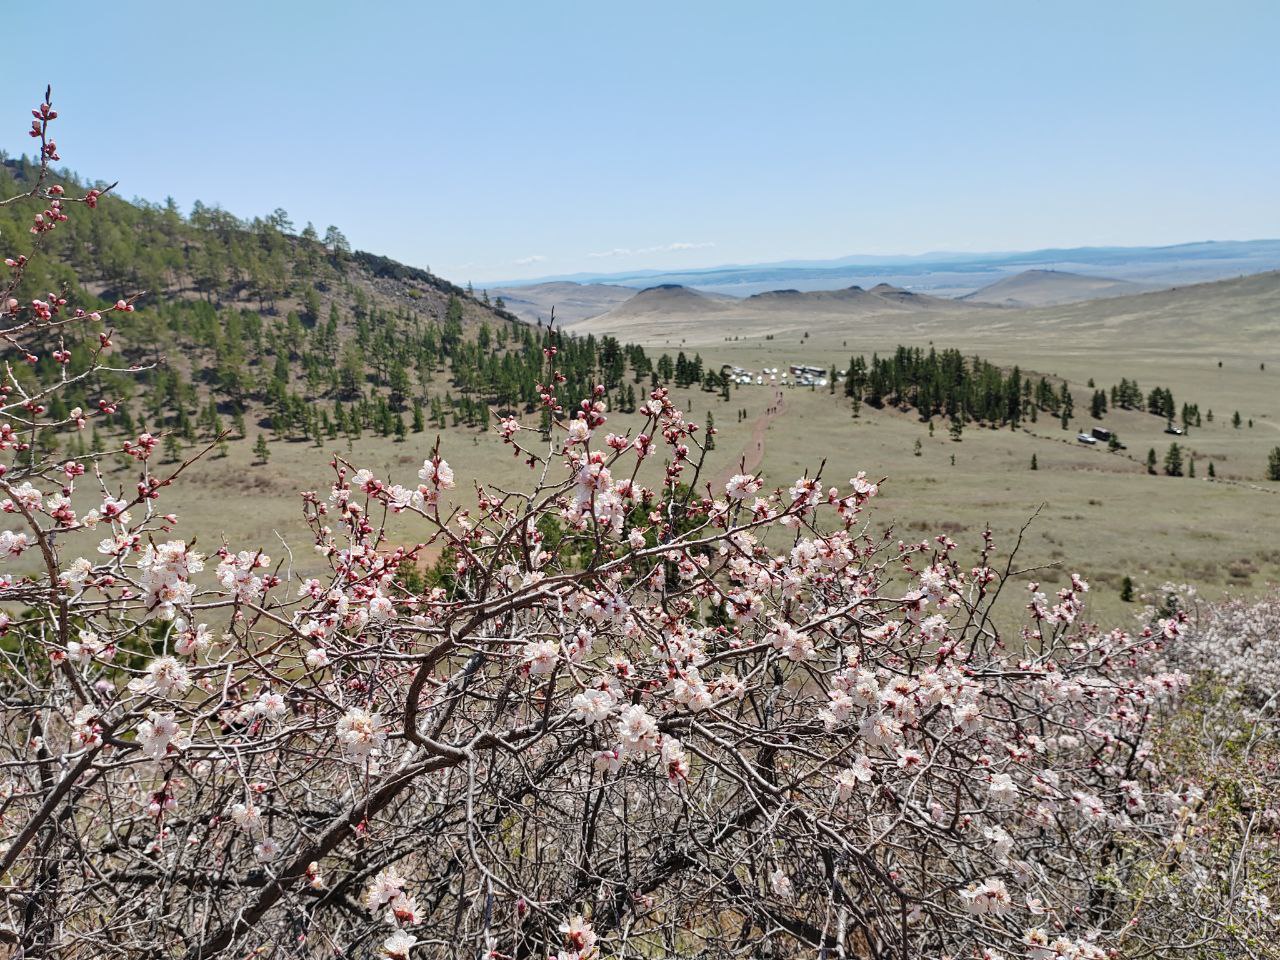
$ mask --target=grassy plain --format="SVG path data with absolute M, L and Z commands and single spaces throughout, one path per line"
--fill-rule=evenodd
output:
M 617 334 L 642 341 L 651 354 L 699 351 L 705 364 L 733 363 L 752 369 L 798 362 L 845 366 L 851 353 L 889 352 L 897 345 L 952 347 L 1028 373 L 1067 378 L 1074 392 L 1076 417 L 1067 431 L 1047 415 L 1017 431 L 967 427 L 960 442 L 951 441 L 944 421 L 936 421 L 933 435 L 914 413 L 863 407 L 856 419 L 841 392 L 786 387 L 781 413 L 766 417 L 774 395 L 771 387 L 737 386 L 729 402 L 695 388 L 674 393 L 699 423 L 713 412 L 719 435 L 702 480 L 722 477 L 761 441 L 761 468 L 769 485 L 784 485 L 825 460 L 824 478 L 842 485 L 859 470 L 887 479 L 871 519 L 908 540 L 945 532 L 966 546 L 978 546 L 983 526 L 991 524 L 1000 547 L 1010 548 L 1020 527 L 1035 516 L 1024 542 L 1018 566 L 1049 568 L 1033 575 L 1051 585 L 1077 569 L 1093 582 L 1092 615 L 1103 622 L 1124 622 L 1135 608 L 1118 599 L 1123 576 L 1131 576 L 1142 593 L 1169 581 L 1194 583 L 1209 597 L 1229 591 L 1257 592 L 1280 580 L 1280 484 L 1264 480 L 1268 452 L 1280 443 L 1280 278 L 1267 276 L 1177 291 L 1035 310 L 955 312 L 923 321 L 912 316 L 852 320 L 778 316 L 774 331 L 679 317 Z M 403 442 L 369 436 L 354 442 L 272 442 L 269 463 L 256 466 L 249 442 L 232 443 L 226 458 L 207 457 L 164 501 L 183 518 L 178 531 L 211 546 L 223 537 L 235 548 L 264 543 L 282 557 L 287 542 L 300 571 L 317 566 L 300 514 L 299 489 L 326 489 L 334 451 L 397 481 L 411 484 L 436 435 L 412 434 Z M 1215 418 L 1184 437 L 1168 437 L 1162 420 L 1147 413 L 1112 411 L 1100 422 L 1088 417 L 1089 380 L 1106 389 L 1123 377 L 1137 380 L 1145 391 L 1160 384 Z M 441 445 L 465 492 L 475 480 L 514 489 L 530 481 L 529 472 L 496 437 L 459 428 L 446 431 Z M 1194 457 L 1197 477 L 1148 476 L 1144 458 L 1152 447 L 1161 459 L 1174 439 Z M 1076 432 L 1101 423 L 1117 431 L 1128 450 L 1113 453 L 1074 442 Z M 395 527 L 397 538 L 413 543 L 427 535 L 407 521 Z M 615 415 L 608 426 L 618 431 L 634 419 Z M 115 481 L 130 487 L 131 473 L 121 470 Z M 1234 429 L 1230 418 L 1237 409 L 1246 423 Z M 1218 480 L 1206 478 L 1212 461 Z

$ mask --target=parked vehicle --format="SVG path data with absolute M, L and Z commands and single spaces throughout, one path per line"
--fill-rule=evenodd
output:
M 1085 433 L 1081 433 L 1077 435 L 1077 441 L 1083 444 L 1090 445 L 1097 445 L 1098 439 L 1091 434 Z

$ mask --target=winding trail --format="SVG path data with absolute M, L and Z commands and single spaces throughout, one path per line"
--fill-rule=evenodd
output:
M 781 390 L 775 389 L 774 401 L 764 412 L 753 421 L 749 440 L 736 459 L 726 466 L 715 479 L 712 487 L 714 492 L 722 493 L 725 485 L 735 474 L 742 473 L 754 475 L 763 462 L 765 434 L 773 420 L 785 413 L 786 403 Z

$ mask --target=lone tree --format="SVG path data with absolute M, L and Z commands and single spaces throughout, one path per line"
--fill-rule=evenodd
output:
M 1183 475 L 1183 454 L 1180 445 L 1176 443 L 1171 443 L 1164 459 L 1163 469 L 1166 475 L 1174 477 L 1179 477 Z
M 1120 595 L 1121 602 L 1133 602 L 1134 598 L 1134 583 L 1130 575 L 1125 575 L 1122 581 Z
M 1147 473 L 1150 475 L 1156 475 L 1158 459 L 1155 449 L 1150 448 L 1146 460 Z
M 270 455 L 270 449 L 264 435 L 259 433 L 253 448 L 253 452 L 258 463 L 265 464 L 269 461 Z
M 1268 458 L 1267 471 L 1267 479 L 1271 481 L 1280 481 L 1280 445 L 1271 450 Z

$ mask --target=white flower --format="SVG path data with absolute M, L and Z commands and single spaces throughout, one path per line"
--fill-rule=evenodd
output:
M 190 583 L 191 576 L 202 571 L 204 567 L 203 556 L 189 549 L 183 541 L 173 540 L 156 546 L 148 544 L 138 562 L 138 566 L 142 573 L 141 581 L 148 608 L 164 620 L 174 619 L 177 607 L 188 605 L 194 593 L 194 584 Z
M 636 704 L 628 707 L 621 714 L 618 720 L 618 730 L 619 736 L 627 750 L 642 753 L 651 752 L 657 748 L 658 734 L 656 722 L 647 712 L 644 706 Z
M 607 718 L 614 705 L 614 698 L 607 690 L 597 689 L 592 689 L 581 692 L 574 697 L 571 703 L 574 719 L 586 722 L 588 724 L 595 724 Z
M 380 593 L 376 593 L 369 601 L 369 613 L 371 617 L 376 620 L 386 620 L 394 617 L 394 607 L 392 601 Z
M 762 481 L 758 478 L 744 474 L 736 474 L 726 484 L 726 495 L 733 500 L 742 500 L 759 492 L 762 486 Z
M 597 751 L 593 757 L 594 766 L 597 771 L 604 774 L 616 773 L 622 766 L 621 747 L 612 749 Z
M 191 688 L 190 676 L 185 664 L 171 656 L 162 656 L 148 664 L 146 680 L 139 678 L 129 682 L 129 688 L 134 691 L 150 693 L 167 698 L 171 693 L 182 694 Z
M 258 859 L 265 862 L 268 862 L 277 858 L 281 850 L 279 843 L 270 837 L 266 837 L 254 846 L 254 852 Z
M 559 655 L 559 648 L 553 641 L 536 640 L 526 643 L 524 651 L 524 663 L 531 675 L 545 675 L 551 673 L 557 662 Z
M 365 904 L 371 910 L 375 910 L 404 894 L 405 879 L 399 875 L 393 867 L 388 867 L 376 874 L 365 893 Z
M 165 757 L 170 751 L 179 752 L 185 748 L 189 741 L 176 722 L 172 713 L 161 713 L 150 711 L 147 719 L 140 723 L 138 730 L 138 741 L 145 756 L 157 761 Z
M 767 635 L 766 640 L 772 644 L 783 656 L 792 661 L 798 661 L 810 659 L 814 654 L 814 646 L 810 636 L 781 621 L 776 621 L 772 632 Z
M 409 960 L 409 952 L 417 942 L 415 937 L 402 930 L 397 930 L 391 934 L 383 941 L 380 953 L 388 960 Z
M 399 893 L 391 898 L 388 904 L 387 921 L 399 925 L 410 925 L 418 923 L 420 919 L 419 908 L 416 900 L 413 896 L 403 893 Z
M 670 780 L 675 781 L 688 779 L 690 770 L 688 760 L 682 744 L 676 737 L 665 737 L 662 742 L 661 753 L 661 759 Z
M 566 922 L 560 924 L 559 929 L 569 947 L 579 953 L 584 953 L 594 947 L 597 941 L 597 937 L 590 923 L 580 915 L 575 915 Z
M 992 842 L 994 855 L 1001 860 L 1006 860 L 1013 846 L 1014 840 L 1000 825 L 984 828 L 984 837 Z
M 446 461 L 424 460 L 422 467 L 418 473 L 419 478 L 426 484 L 431 484 L 439 488 L 448 489 L 454 487 L 454 472 Z
M 350 758 L 361 761 L 367 760 L 372 752 L 380 747 L 385 740 L 380 715 L 357 707 L 349 709 L 337 723 L 337 736 L 344 751 Z
M 205 653 L 212 644 L 212 638 L 208 627 L 204 624 L 198 624 L 193 630 L 184 618 L 178 618 L 175 622 L 175 636 L 174 649 L 179 655 L 186 656 Z
M 252 831 L 257 827 L 261 819 L 261 814 L 258 808 L 250 802 L 233 804 L 230 811 L 233 821 L 241 828 Z
M 993 914 L 998 915 L 1006 913 L 1012 908 L 1012 899 L 1003 881 L 997 878 L 989 878 L 981 883 L 973 885 L 961 893 L 968 911 L 975 915 Z
M 270 720 L 277 720 L 288 714 L 288 707 L 284 697 L 278 693 L 267 691 L 262 691 L 254 708 L 258 714 Z
M 1018 787 L 1009 773 L 998 773 L 992 775 L 988 790 L 995 800 L 1003 802 L 1015 802 L 1019 795 Z
M 32 541 L 26 532 L 5 531 L 0 532 L 0 554 L 15 557 L 19 556 L 32 545 Z

